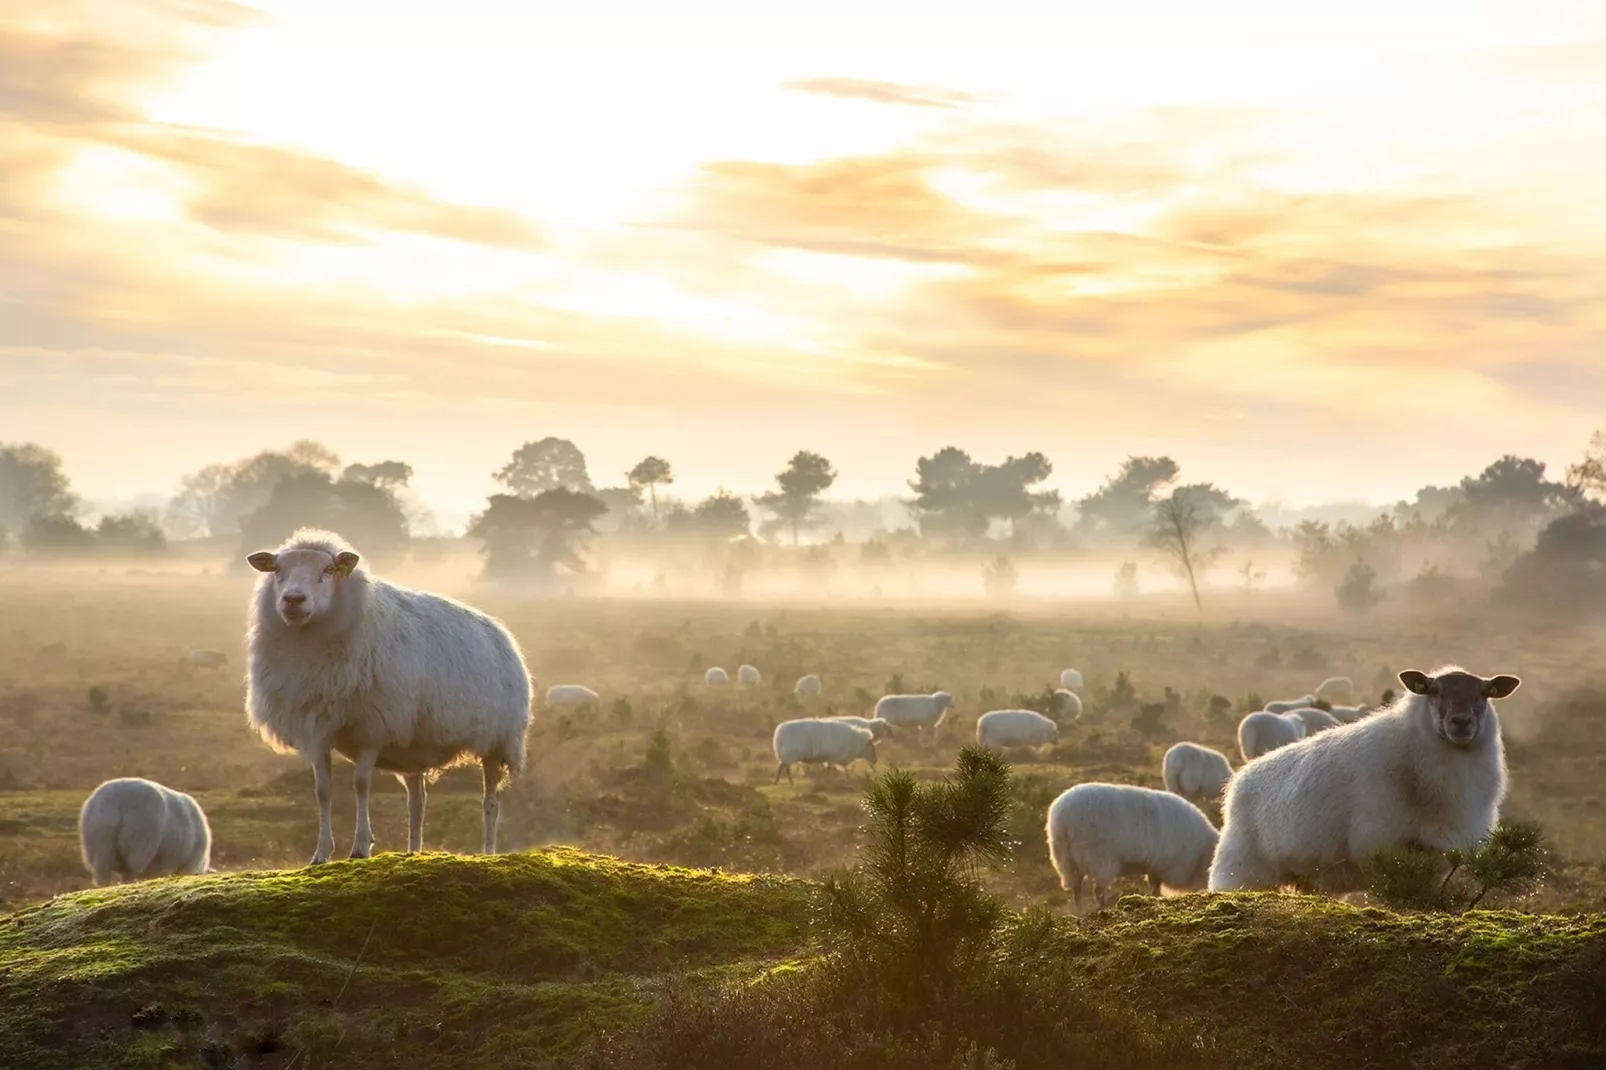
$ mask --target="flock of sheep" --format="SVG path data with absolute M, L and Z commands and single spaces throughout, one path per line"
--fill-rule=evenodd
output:
M 1175 743 L 1162 759 L 1165 791 L 1110 783 L 1082 783 L 1062 793 L 1047 810 L 1049 856 L 1079 910 L 1085 876 L 1102 908 L 1109 885 L 1122 875 L 1144 875 L 1153 891 L 1266 889 L 1299 882 L 1334 893 L 1359 887 L 1364 863 L 1378 850 L 1407 844 L 1442 850 L 1471 847 L 1492 829 L 1507 787 L 1499 723 L 1491 700 L 1510 696 L 1520 682 L 1513 676 L 1480 677 L 1449 665 L 1433 673 L 1401 672 L 1404 693 L 1381 709 L 1331 704 L 1353 690 L 1347 678 L 1333 678 L 1308 695 L 1249 713 L 1238 726 L 1242 764 L 1235 772 L 1225 754 L 1191 742 Z M 495 619 L 451 599 L 401 587 L 369 575 L 335 535 L 302 530 L 277 551 L 253 553 L 247 560 L 260 574 L 248 613 L 246 714 L 269 746 L 308 758 L 313 768 L 320 829 L 312 863 L 332 858 L 332 756 L 337 751 L 353 763 L 357 811 L 351 858 L 368 857 L 373 846 L 368 802 L 375 772 L 395 774 L 408 792 L 409 851 L 421 850 L 428 774 L 463 760 L 478 759 L 483 771 L 484 851 L 495 852 L 501 783 L 522 770 L 534 682 L 513 636 Z M 150 781 L 122 777 L 99 785 L 79 815 L 83 856 L 96 882 L 209 871 L 211 835 L 194 798 Z M 876 745 L 899 729 L 937 729 L 954 706 L 953 695 L 884 695 L 870 716 L 805 717 L 780 723 L 773 734 L 777 781 L 797 763 L 876 764 Z M 1057 741 L 1060 721 L 1031 710 L 995 710 L 978 717 L 975 740 L 983 747 L 1039 746 Z M 1058 717 L 1073 722 L 1081 713 L 1081 673 L 1067 668 L 1055 697 Z M 546 704 L 555 707 L 597 703 L 595 690 L 561 683 L 546 690 Z M 810 673 L 793 690 L 805 702 L 821 695 L 821 678 Z M 1220 831 L 1195 803 L 1223 799 Z M 741 665 L 736 680 L 750 688 L 762 679 L 756 666 Z M 729 686 L 730 674 L 717 666 L 704 673 L 708 686 Z M 213 651 L 194 663 L 220 665 Z

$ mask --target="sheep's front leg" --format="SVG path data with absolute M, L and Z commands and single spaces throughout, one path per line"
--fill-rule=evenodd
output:
M 370 795 L 373 772 L 378 756 L 378 750 L 366 750 L 359 753 L 355 764 L 354 783 L 356 798 L 356 827 L 351 851 L 349 857 L 353 859 L 370 857 L 373 843 L 370 821 Z
M 317 846 L 311 864 L 319 864 L 329 861 L 333 854 L 334 844 L 332 829 L 332 749 L 325 745 L 311 754 L 315 783 L 315 795 L 319 809 L 319 834 Z
M 482 761 L 483 783 L 484 842 L 484 854 L 496 854 L 497 831 L 500 807 L 499 798 L 499 789 L 505 770 L 502 762 L 497 758 L 485 757 Z
M 407 792 L 409 817 L 409 828 L 408 851 L 415 853 L 422 850 L 422 831 L 425 811 L 426 793 L 426 778 L 423 773 L 405 775 L 402 780 Z

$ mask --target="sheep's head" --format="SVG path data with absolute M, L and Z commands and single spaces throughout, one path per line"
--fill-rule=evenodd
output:
M 951 694 L 944 691 L 939 691 L 934 693 L 932 697 L 935 701 L 936 707 L 940 710 L 955 708 L 954 698 Z
M 349 577 L 359 562 L 359 556 L 349 550 L 332 554 L 321 549 L 298 547 L 276 553 L 264 551 L 248 555 L 248 563 L 259 572 L 271 575 L 277 613 L 286 625 L 293 627 L 305 626 L 328 612 L 334 604 L 341 581 Z
M 864 759 L 873 767 L 877 765 L 877 754 L 873 735 L 867 732 L 861 740 L 860 752 L 858 756 Z
M 1468 746 L 1478 739 L 1489 720 L 1489 700 L 1505 698 L 1515 691 L 1521 682 L 1518 677 L 1503 674 L 1488 679 L 1459 670 L 1445 671 L 1433 677 L 1417 670 L 1406 670 L 1399 674 L 1400 681 L 1410 692 L 1423 698 L 1434 729 L 1441 738 L 1456 746 Z

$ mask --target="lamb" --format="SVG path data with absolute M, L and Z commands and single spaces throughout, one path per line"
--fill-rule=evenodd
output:
M 82 805 L 79 822 L 82 857 L 97 886 L 110 884 L 114 875 L 126 881 L 182 874 L 200 874 L 210 870 L 211 830 L 202 809 L 192 796 L 142 778 L 116 778 L 101 783 Z
M 1060 677 L 1061 687 L 1079 691 L 1084 687 L 1082 674 L 1077 669 L 1064 669 Z
M 809 674 L 799 678 L 794 687 L 794 694 L 801 697 L 815 697 L 821 693 L 822 686 L 820 678 L 817 674 Z
M 761 680 L 761 675 L 758 669 L 750 664 L 744 664 L 739 667 L 737 677 L 740 684 L 749 687 L 757 687 Z
M 1073 691 L 1064 688 L 1053 691 L 1058 714 L 1062 718 L 1069 721 L 1075 721 L 1079 719 L 1082 713 L 1082 703 L 1080 697 Z
M 725 686 L 730 684 L 730 678 L 725 669 L 716 666 L 705 670 L 705 684 L 709 686 Z
M 791 765 L 798 762 L 818 762 L 846 766 L 863 757 L 874 768 L 877 760 L 872 730 L 834 720 L 805 718 L 781 722 L 775 729 L 772 740 L 774 752 L 779 764 L 774 783 L 778 784 L 783 771 L 792 784 Z
M 849 715 L 840 715 L 822 719 L 846 723 L 869 730 L 872 734 L 872 738 L 877 742 L 891 737 L 893 733 L 892 727 L 885 720 Z
M 1411 845 L 1438 851 L 1472 848 L 1493 829 L 1508 785 L 1498 717 L 1491 700 L 1508 697 L 1521 683 L 1516 676 L 1481 677 L 1447 665 L 1430 675 L 1412 669 L 1398 674 L 1408 693 L 1391 707 L 1337 731 L 1320 734 L 1256 760 L 1237 772 L 1226 792 L 1222 838 L 1210 876 L 1211 891 L 1267 889 L 1299 881 L 1336 893 L 1362 887 L 1367 863 L 1379 850 Z
M 1163 758 L 1162 769 L 1164 783 L 1167 790 L 1185 798 L 1196 799 L 1214 799 L 1219 798 L 1233 771 L 1228 758 L 1219 751 L 1189 742 L 1179 742 L 1168 749 Z
M 1059 725 L 1051 719 L 1031 710 L 1012 709 L 991 711 L 981 715 L 976 724 L 977 746 L 996 749 L 1013 746 L 1035 747 L 1058 741 Z
M 301 530 L 276 551 L 253 552 L 246 560 L 261 574 L 252 598 L 247 630 L 249 660 L 246 705 L 249 721 L 275 750 L 298 753 L 312 762 L 321 825 L 313 865 L 332 857 L 332 754 L 337 752 L 353 762 L 357 815 L 351 858 L 369 857 L 374 846 L 368 809 L 373 771 L 394 773 L 407 789 L 410 851 L 421 851 L 428 775 L 460 761 L 479 757 L 483 775 L 483 850 L 494 854 L 500 806 L 498 792 L 505 775 L 522 772 L 533 684 L 516 640 L 498 621 L 457 601 L 392 584 L 361 569 L 359 556 L 332 533 Z
M 1352 699 L 1354 691 L 1353 681 L 1348 677 L 1332 677 L 1323 680 L 1314 693 L 1315 698 L 1326 701 L 1331 704 L 1336 700 Z
M 1278 714 L 1263 710 L 1250 713 L 1241 720 L 1238 730 L 1238 739 L 1241 756 L 1245 762 L 1249 762 L 1275 749 L 1298 741 L 1305 737 L 1305 723 L 1298 715 Z
M 930 727 L 934 729 L 942 723 L 948 711 L 954 708 L 954 700 L 952 695 L 942 690 L 928 695 L 886 695 L 879 699 L 874 709 L 874 717 L 882 719 L 895 726 L 907 725 L 919 728 Z
M 227 655 L 221 651 L 206 649 L 197 649 L 187 653 L 182 660 L 182 666 L 190 668 L 219 669 L 225 667 L 228 662 Z
M 1179 795 L 1142 787 L 1104 783 L 1084 783 L 1061 793 L 1048 809 L 1046 829 L 1050 856 L 1065 889 L 1073 892 L 1073 907 L 1080 911 L 1082 876 L 1091 876 L 1099 909 L 1105 908 L 1108 887 L 1119 875 L 1140 873 L 1148 878 L 1151 893 L 1200 890 L 1206 886 L 1211 859 L 1219 836 L 1203 812 Z
M 549 707 L 577 707 L 595 705 L 599 700 L 599 694 L 590 688 L 580 684 L 557 684 L 548 688 L 545 694 L 545 704 Z
M 1344 723 L 1331 713 L 1316 707 L 1303 707 L 1289 712 L 1289 714 L 1300 718 L 1304 725 L 1305 735 L 1309 736 L 1325 730 L 1338 727 Z
M 1297 709 L 1316 706 L 1317 698 L 1313 693 L 1297 699 L 1287 700 L 1280 700 L 1266 703 L 1263 708 L 1267 712 L 1278 714 L 1285 713 Z

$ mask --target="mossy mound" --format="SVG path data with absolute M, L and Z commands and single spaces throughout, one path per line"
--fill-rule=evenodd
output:
M 62 1067 L 283 1065 L 293 1060 L 350 1065 L 528 1065 L 560 1052 L 602 1027 L 623 1021 L 649 1002 L 653 977 L 692 972 L 719 979 L 798 952 L 804 942 L 807 884 L 789 879 L 639 865 L 561 848 L 491 857 L 393 854 L 305 869 L 170 879 L 76 893 L 0 919 L 0 1066 Z

